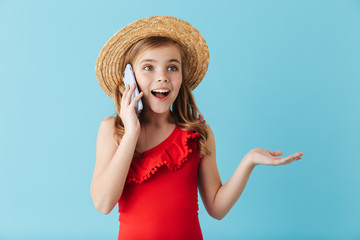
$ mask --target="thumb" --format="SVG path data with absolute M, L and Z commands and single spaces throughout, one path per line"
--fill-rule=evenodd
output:
M 271 151 L 270 154 L 274 156 L 279 156 L 283 154 L 283 152 L 281 151 Z

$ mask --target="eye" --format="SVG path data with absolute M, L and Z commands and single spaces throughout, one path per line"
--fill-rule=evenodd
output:
M 152 66 L 148 66 L 150 65 L 146 66 L 145 65 L 144 70 L 148 71 L 152 69 Z
M 175 66 L 171 66 L 169 67 L 170 71 L 177 71 L 179 69 Z

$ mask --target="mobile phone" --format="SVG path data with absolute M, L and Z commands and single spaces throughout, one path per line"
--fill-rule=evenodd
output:
M 139 93 L 138 85 L 137 84 L 135 78 L 131 64 L 127 64 L 125 70 L 123 74 L 123 78 L 125 86 L 130 84 L 130 88 L 133 83 L 135 83 L 136 85 L 135 89 L 131 97 L 131 100 L 136 97 Z M 137 114 L 140 113 L 143 108 L 143 105 L 141 99 L 135 104 L 135 110 Z

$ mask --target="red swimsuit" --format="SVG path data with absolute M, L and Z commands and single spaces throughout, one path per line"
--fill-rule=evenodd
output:
M 118 202 L 120 216 L 119 217 L 120 225 L 118 239 L 123 240 L 152 239 L 156 240 L 169 239 L 174 239 L 199 240 L 203 238 L 198 217 L 198 196 L 197 192 L 198 176 L 198 168 L 200 161 L 200 155 L 198 149 L 197 140 L 199 136 L 198 132 L 188 131 L 184 131 L 176 126 L 168 138 L 153 148 L 144 152 L 141 159 L 133 159 L 128 174 L 126 183 L 121 197 Z

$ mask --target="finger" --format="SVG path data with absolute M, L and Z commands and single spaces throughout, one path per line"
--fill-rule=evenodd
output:
M 128 92 L 130 87 L 132 87 L 128 84 L 125 84 L 125 91 L 127 91 Z
M 140 92 L 139 95 L 138 95 L 132 100 L 130 104 L 131 106 L 135 106 L 136 103 L 140 100 L 143 95 L 143 92 Z
M 124 92 L 122 93 L 121 104 L 122 106 L 124 103 L 124 101 L 127 93 L 128 85 L 125 84 Z
M 291 158 L 293 159 L 290 159 L 283 164 L 289 164 L 300 159 L 295 158 Z
M 292 155 L 292 156 L 297 158 L 302 156 L 304 154 L 302 153 L 296 153 Z
M 123 94 L 123 98 L 127 98 L 126 97 L 129 91 L 130 85 L 126 84 L 125 85 L 125 89 Z
M 134 82 L 130 87 L 129 92 L 130 96 L 132 96 L 135 90 L 136 86 L 136 85 Z
M 270 151 L 270 154 L 274 156 L 279 156 L 283 154 L 283 152 L 281 151 Z
M 128 96 L 127 98 L 129 90 L 129 85 L 127 84 L 125 84 L 125 89 L 122 97 L 123 103 L 124 104 L 128 104 L 129 103 L 128 100 Z
M 301 159 L 301 155 L 299 154 L 295 154 L 291 155 L 287 157 L 283 158 L 275 157 L 272 158 L 272 164 L 273 166 L 289 164 L 297 160 L 300 160 Z M 276 151 L 274 152 L 278 152 L 280 151 Z
M 289 164 L 297 160 L 299 160 L 299 156 L 293 155 L 291 156 L 287 156 L 289 157 L 284 158 L 283 164 Z
M 144 93 L 142 92 L 140 92 L 139 95 L 138 95 L 135 97 L 134 98 L 131 102 L 131 104 L 135 104 L 134 105 L 142 98 L 143 95 L 144 97 Z
M 129 86 L 128 88 L 128 92 L 126 94 L 125 98 L 125 102 L 126 104 L 130 104 L 131 102 L 131 97 L 133 94 L 134 90 L 136 86 L 136 84 L 134 83 L 131 85 L 127 85 Z

